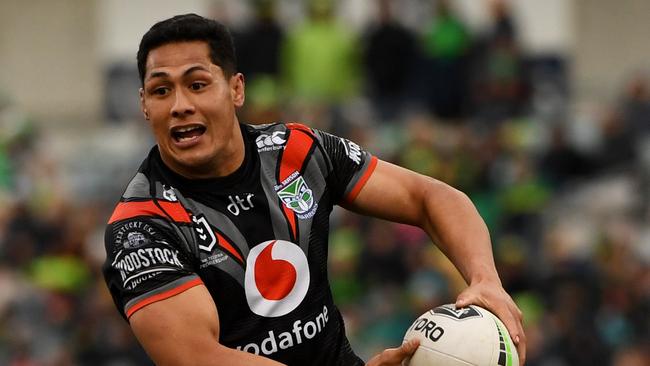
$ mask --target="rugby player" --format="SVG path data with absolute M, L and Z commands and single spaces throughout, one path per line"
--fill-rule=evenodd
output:
M 103 269 L 106 282 L 117 307 L 150 357 L 158 365 L 365 365 L 349 346 L 341 314 L 334 303 L 327 276 L 328 218 L 334 204 L 356 212 L 421 227 L 449 258 L 469 284 L 457 297 L 456 306 L 475 304 L 489 308 L 504 322 L 517 346 L 522 364 L 526 354 L 521 312 L 502 286 L 494 265 L 488 229 L 467 196 L 446 184 L 380 160 L 351 141 L 296 123 L 279 123 L 257 126 L 240 123 L 235 111 L 244 104 L 244 76 L 237 72 L 232 40 L 225 26 L 194 14 L 176 16 L 155 24 L 142 38 L 136 58 L 142 83 L 140 91 L 141 108 L 157 142 L 129 183 L 110 218 L 105 235 L 107 258 Z M 398 365 L 416 350 L 417 343 L 408 343 L 381 352 L 369 360 L 366 365 Z

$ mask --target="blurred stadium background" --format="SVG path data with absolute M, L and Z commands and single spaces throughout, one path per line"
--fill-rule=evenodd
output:
M 245 122 L 298 121 L 348 137 L 382 158 L 448 182 L 469 194 L 490 227 L 497 265 L 504 284 L 525 313 L 529 366 L 650 366 L 650 45 L 650 2 L 643 0 L 448 0 L 249 1 L 5 0 L 0 2 L 0 365 L 150 365 L 113 305 L 101 277 L 104 225 L 127 180 L 153 143 L 138 108 L 135 54 L 140 37 L 154 22 L 178 13 L 194 12 L 221 20 L 233 29 L 242 70 L 247 78 L 247 102 L 239 117 Z M 355 349 L 365 357 L 399 342 L 410 322 L 428 307 L 452 301 L 464 284 L 453 268 L 417 229 L 334 211 L 330 252 L 332 285 Z

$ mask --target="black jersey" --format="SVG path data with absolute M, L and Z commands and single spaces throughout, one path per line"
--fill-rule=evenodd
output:
M 353 142 L 298 124 L 279 124 L 252 126 L 241 124 L 245 147 L 245 161 L 233 174 L 222 178 L 190 180 L 175 173 L 163 164 L 158 149 L 154 147 L 129 184 L 109 221 L 105 237 L 107 259 L 103 268 L 105 279 L 118 309 L 127 320 L 134 312 L 150 303 L 170 297 L 196 285 L 205 284 L 217 307 L 220 324 L 220 343 L 226 346 L 268 357 L 290 365 L 363 365 L 363 361 L 354 354 L 346 338 L 341 314 L 333 302 L 327 274 L 329 215 L 334 204 L 353 200 L 374 170 L 377 160 Z

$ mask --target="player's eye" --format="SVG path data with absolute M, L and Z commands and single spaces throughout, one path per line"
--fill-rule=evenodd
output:
M 169 91 L 169 88 L 165 87 L 159 87 L 154 89 L 153 88 L 152 94 L 156 95 L 161 96 L 167 95 Z
M 197 82 L 192 82 L 194 83 L 190 84 L 190 89 L 196 91 L 201 89 L 205 87 L 205 83 Z

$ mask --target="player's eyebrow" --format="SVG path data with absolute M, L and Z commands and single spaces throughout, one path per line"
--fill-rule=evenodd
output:
M 164 78 L 169 76 L 168 72 L 158 71 L 157 72 L 153 72 L 147 77 L 147 81 L 148 80 L 155 78 Z
M 209 72 L 209 71 L 205 66 L 201 65 L 195 65 L 197 66 L 193 66 L 186 70 L 183 74 L 183 76 L 186 76 L 196 71 L 204 71 Z
M 204 71 L 209 72 L 209 71 L 205 66 L 201 65 L 195 65 L 184 71 L 182 75 L 184 77 L 196 71 Z M 170 76 L 170 74 L 164 71 L 155 71 L 157 72 L 152 72 L 147 79 L 158 78 L 166 78 Z

